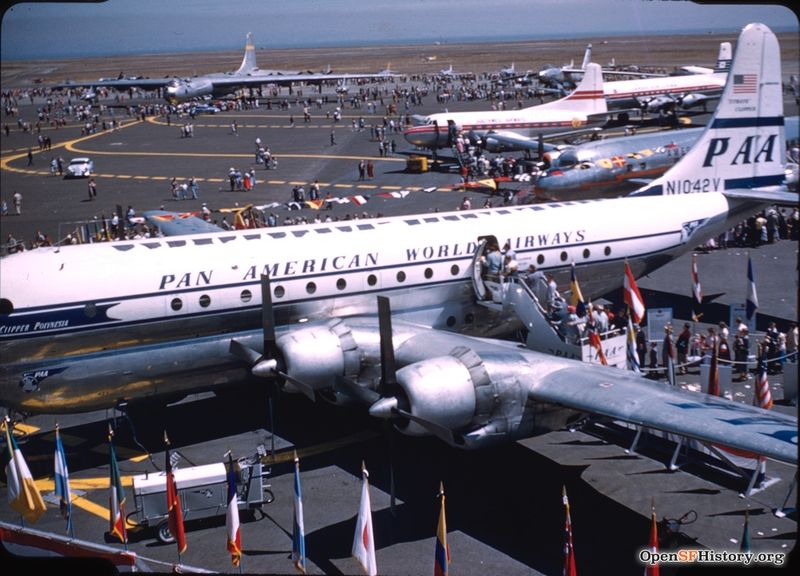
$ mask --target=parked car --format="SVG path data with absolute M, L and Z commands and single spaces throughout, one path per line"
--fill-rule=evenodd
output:
M 94 172 L 93 162 L 90 158 L 84 157 L 72 159 L 67 167 L 65 178 L 71 178 L 88 177 Z
M 219 107 L 213 105 L 207 104 L 196 104 L 193 108 L 195 114 L 199 114 L 203 113 L 214 114 L 218 113 L 221 111 Z

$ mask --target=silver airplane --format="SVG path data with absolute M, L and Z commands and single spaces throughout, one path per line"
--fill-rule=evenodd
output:
M 536 352 L 500 338 L 519 328 L 535 303 L 522 282 L 508 286 L 503 306 L 481 299 L 489 280 L 481 274 L 481 248 L 486 237 L 510 241 L 522 268 L 531 263 L 553 272 L 566 287 L 573 262 L 580 271 L 584 291 L 599 295 L 622 285 L 624 261 L 641 277 L 773 202 L 798 200 L 783 188 L 785 151 L 779 51 L 776 36 L 762 24 L 750 24 L 742 31 L 729 84 L 711 123 L 692 150 L 658 181 L 662 193 L 643 197 L 432 214 L 48 248 L 7 256 L 0 261 L 0 404 L 23 413 L 77 412 L 148 400 L 163 401 L 201 390 L 220 390 L 261 376 L 278 382 L 284 389 L 336 402 L 357 400 L 407 434 L 434 435 L 454 446 L 476 448 L 560 428 L 577 415 L 589 412 L 759 454 L 788 463 L 797 463 L 797 418 L 644 380 L 633 373 Z M 733 78 L 740 75 L 757 77 L 752 90 L 740 91 Z M 620 214 L 637 214 L 637 218 L 619 219 Z
M 257 88 L 269 84 L 286 86 L 299 83 L 320 85 L 324 82 L 333 82 L 346 80 L 369 79 L 374 80 L 392 78 L 396 75 L 389 72 L 358 74 L 333 74 L 329 69 L 320 73 L 262 69 L 257 66 L 252 34 L 248 33 L 243 59 L 238 69 L 231 72 L 213 73 L 187 78 L 170 77 L 157 79 L 145 78 L 119 78 L 115 80 L 102 79 L 97 81 L 79 82 L 70 81 L 52 86 L 56 89 L 84 87 L 96 88 L 101 87 L 110 87 L 119 89 L 140 88 L 151 90 L 164 88 L 165 99 L 172 103 L 182 102 L 206 96 L 218 97 L 230 94 L 242 88 Z
M 648 183 L 665 172 L 682 158 L 693 146 L 704 131 L 703 127 L 647 133 L 589 142 L 576 146 L 560 146 L 544 154 L 550 168 L 537 178 L 533 190 L 536 196 L 552 199 L 564 199 L 588 196 L 607 191 L 623 193 L 627 185 L 632 190 Z M 784 119 L 787 141 L 798 140 L 798 116 Z M 529 147 L 533 149 L 539 145 L 533 140 Z

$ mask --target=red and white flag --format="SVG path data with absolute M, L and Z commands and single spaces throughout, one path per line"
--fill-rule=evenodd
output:
M 629 308 L 631 317 L 633 318 L 634 323 L 640 323 L 644 316 L 646 311 L 644 301 L 640 293 L 634 277 L 627 261 L 625 263 L 624 292 L 624 300 L 627 304 Z
M 362 463 L 362 472 L 363 480 L 361 501 L 356 526 L 352 551 L 352 555 L 358 562 L 368 576 L 377 576 L 377 571 L 370 500 L 369 491 L 368 472 Z

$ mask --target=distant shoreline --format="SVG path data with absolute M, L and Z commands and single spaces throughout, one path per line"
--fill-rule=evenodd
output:
M 410 44 L 406 43 L 351 46 L 291 48 L 261 48 L 256 38 L 256 54 L 259 67 L 266 69 L 288 69 L 320 71 L 329 65 L 336 71 L 360 73 L 380 71 L 390 66 L 393 71 L 404 74 L 435 74 L 452 64 L 455 71 L 479 73 L 495 71 L 514 63 L 519 71 L 538 70 L 546 63 L 561 65 L 572 61 L 580 63 L 587 43 L 593 43 L 593 60 L 604 65 L 613 59 L 619 65 L 635 64 L 646 67 L 671 69 L 676 66 L 691 65 L 714 66 L 721 41 L 729 41 L 735 45 L 738 34 L 731 32 L 659 36 L 656 42 L 652 35 L 617 35 L 565 38 L 522 39 L 513 41 Z M 116 77 L 120 74 L 152 77 L 183 76 L 235 70 L 240 64 L 244 45 L 237 49 L 220 51 L 131 54 L 85 58 L 53 58 L 29 60 L 1 60 L 3 88 L 60 82 L 67 79 L 85 81 L 105 77 Z M 777 33 L 781 48 L 785 74 L 797 73 L 800 45 L 798 33 Z

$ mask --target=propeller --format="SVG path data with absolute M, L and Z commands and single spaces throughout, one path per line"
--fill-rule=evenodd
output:
M 300 391 L 310 399 L 315 401 L 315 393 L 313 387 L 297 379 L 286 373 L 281 358 L 276 342 L 275 323 L 269 275 L 261 274 L 262 311 L 262 325 L 263 353 L 260 353 L 236 340 L 231 340 L 229 350 L 234 355 L 250 365 L 252 375 L 263 378 L 281 378 L 293 384 Z

